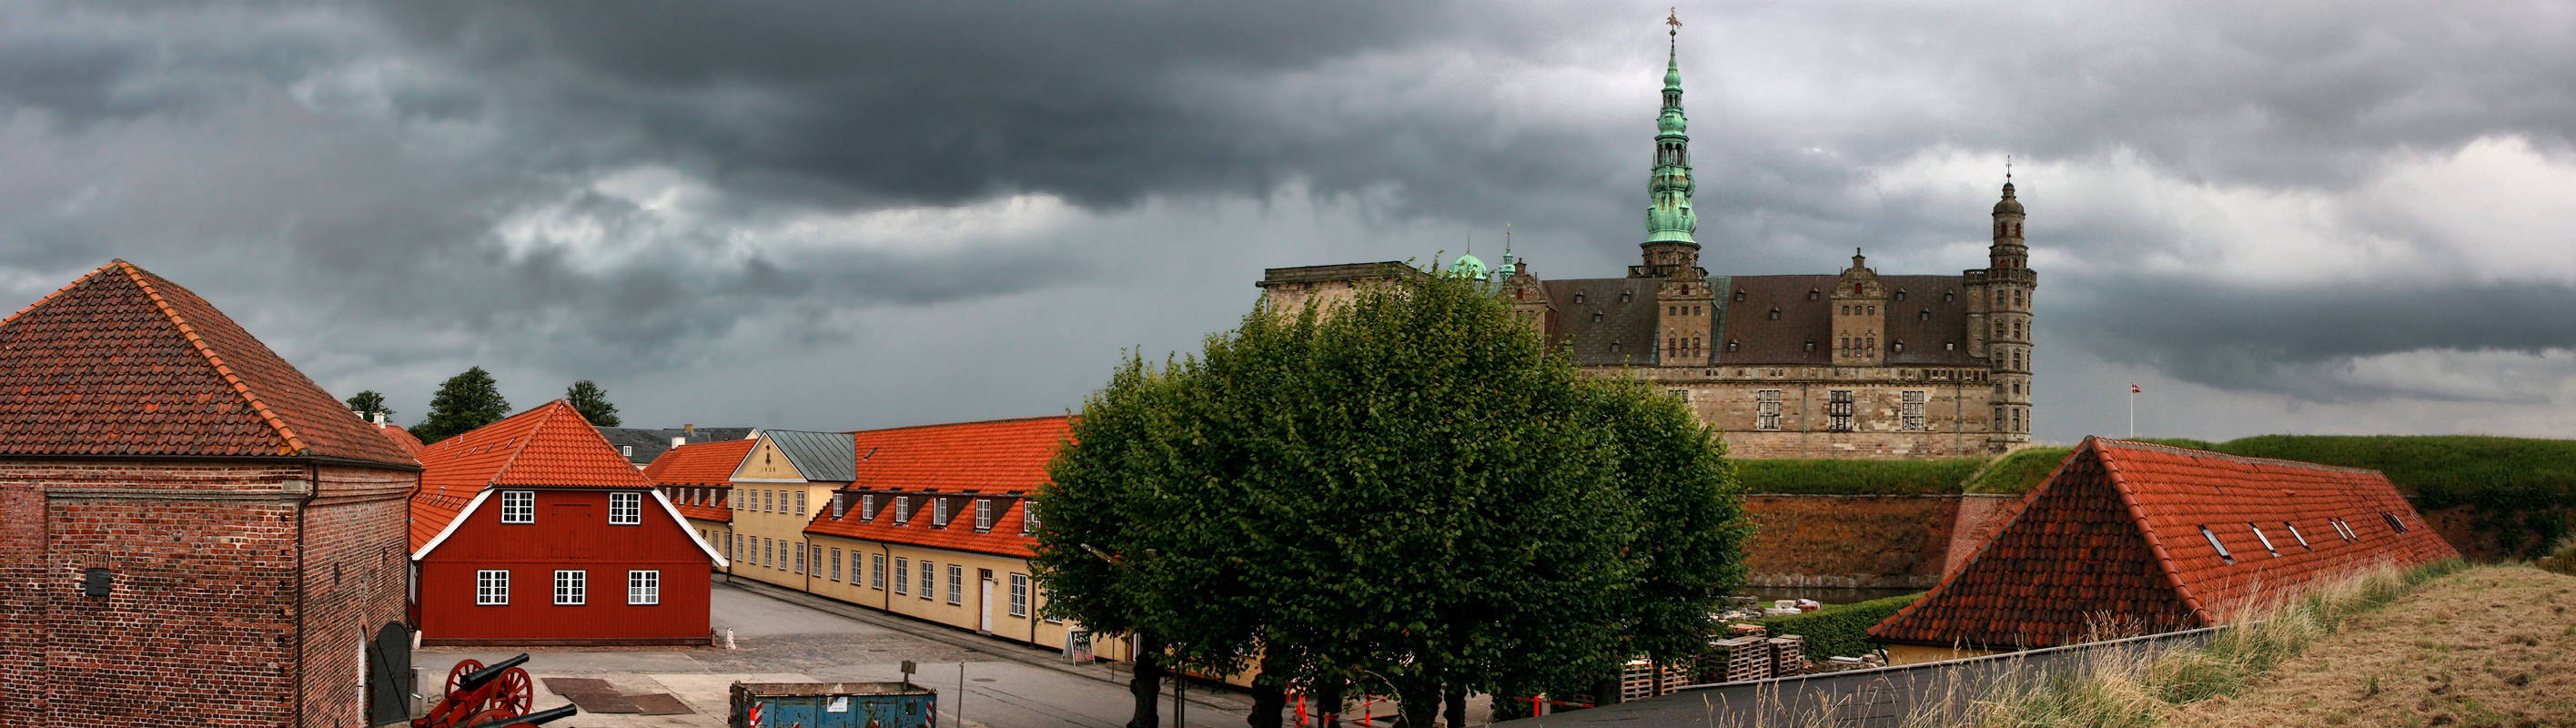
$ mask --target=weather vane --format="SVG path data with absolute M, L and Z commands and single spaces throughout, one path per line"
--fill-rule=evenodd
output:
M 2011 180 L 2012 176 L 2012 165 L 2013 167 L 2012 155 L 2007 154 L 2007 181 Z
M 1683 25 L 1677 18 L 1677 6 L 1671 9 L 1668 15 L 1667 24 L 1672 27 L 1667 34 L 1677 38 L 1678 28 Z

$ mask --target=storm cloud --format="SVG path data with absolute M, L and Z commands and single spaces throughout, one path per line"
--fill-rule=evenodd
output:
M 0 296 L 26 302 L 117 256 L 204 293 L 335 393 L 384 390 L 409 422 L 445 375 L 483 364 L 523 406 L 596 378 L 637 422 L 852 428 L 1047 413 L 1077 405 L 1123 350 L 1184 351 L 1241 315 L 1263 267 L 1429 257 L 1512 241 L 1544 277 L 1616 276 L 1635 255 L 1667 8 L 1639 4 L 558 2 L 554 3 L 0 4 Z M 1755 2 L 1682 7 L 1679 40 L 1708 266 L 1722 274 L 1827 272 L 1862 247 L 1881 272 L 1941 272 L 1982 266 L 1986 211 L 2012 155 L 2041 282 L 2038 406 L 2044 439 L 2117 432 L 2129 381 L 2169 394 L 2161 432 L 2216 437 L 2267 431 L 2500 431 L 2568 437 L 2576 394 L 2576 155 L 2576 15 L 2563 4 L 1879 3 Z

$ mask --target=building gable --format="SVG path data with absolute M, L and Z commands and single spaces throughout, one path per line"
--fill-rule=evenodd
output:
M 749 450 L 732 473 L 730 480 L 760 482 L 806 482 L 810 480 L 796 466 L 793 459 L 783 452 L 770 433 L 764 433 L 755 446 Z

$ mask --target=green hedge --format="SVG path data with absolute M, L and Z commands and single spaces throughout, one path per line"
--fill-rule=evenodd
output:
M 2056 446 L 2037 446 L 2013 452 L 1980 472 L 1962 488 L 1965 493 L 1988 494 L 2017 494 L 2029 492 L 2042 482 L 2072 451 L 2072 447 Z
M 1764 618 L 1758 621 L 1774 636 L 1795 634 L 1805 637 L 1804 651 L 1810 660 L 1820 661 L 1832 656 L 1859 656 L 1874 650 L 1875 646 L 1866 642 L 1867 630 L 1923 596 L 1917 593 L 1845 605 L 1826 606 L 1818 611 Z
M 1941 460 L 1734 459 L 1745 493 L 1762 494 L 1841 494 L 1864 495 L 1904 494 L 1954 494 L 1960 492 L 1961 483 L 1987 461 L 1980 458 Z

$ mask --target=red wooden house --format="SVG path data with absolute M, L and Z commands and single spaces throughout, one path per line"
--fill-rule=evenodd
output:
M 2046 647 L 2082 642 L 2096 627 L 2152 633 L 2219 625 L 2315 584 L 2376 566 L 2408 567 L 2457 556 L 2383 475 L 2375 471 L 2230 455 L 2143 443 L 2088 438 L 2026 499 L 2019 511 L 1964 564 L 1927 595 L 1870 630 L 1873 641 L 1893 646 L 1984 651 Z
M 425 645 L 581 645 L 706 644 L 709 639 L 709 569 L 725 560 L 700 539 L 671 503 L 568 404 L 557 401 L 425 447 L 419 455 L 424 471 L 411 509 L 416 595 L 411 609 Z

